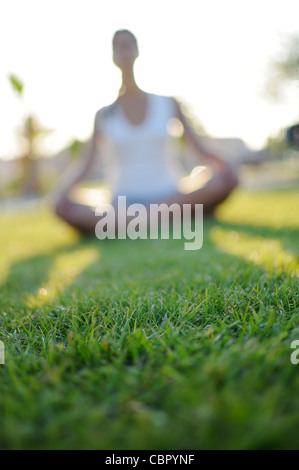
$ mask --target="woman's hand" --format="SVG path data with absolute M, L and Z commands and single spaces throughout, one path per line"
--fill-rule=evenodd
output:
M 220 158 L 213 155 L 207 155 L 206 153 L 204 154 L 200 152 L 203 163 L 210 167 L 215 171 L 219 172 L 223 172 L 226 171 L 232 167 L 225 161 Z

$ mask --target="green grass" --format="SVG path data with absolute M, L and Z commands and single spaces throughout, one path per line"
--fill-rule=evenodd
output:
M 203 248 L 197 251 L 183 251 L 184 240 L 114 240 L 81 239 L 78 234 L 45 210 L 19 215 L 0 215 L 0 338 L 6 347 L 6 364 L 0 366 L 0 449 L 242 449 L 299 448 L 298 430 L 299 418 L 299 367 L 290 363 L 291 341 L 299 338 L 299 302 L 298 285 L 299 193 L 295 190 L 252 193 L 238 190 L 219 209 L 216 220 L 205 221 Z

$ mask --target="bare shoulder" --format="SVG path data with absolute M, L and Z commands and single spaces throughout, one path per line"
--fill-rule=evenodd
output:
M 103 107 L 97 110 L 95 114 L 94 125 L 96 133 L 97 134 L 101 134 L 101 129 L 105 122 L 105 120 L 113 115 L 113 111 L 115 106 L 115 102 L 111 104 Z
M 97 111 L 95 116 L 97 121 L 98 119 L 100 120 L 105 118 L 109 116 L 112 112 L 115 106 L 115 103 L 112 103 L 112 104 L 105 106 L 101 108 Z

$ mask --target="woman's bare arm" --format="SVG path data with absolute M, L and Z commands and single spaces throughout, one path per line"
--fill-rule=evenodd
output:
M 97 127 L 98 111 L 96 114 L 94 121 L 94 126 L 92 135 L 87 144 L 86 148 L 80 161 L 76 162 L 72 165 L 71 169 L 67 169 L 65 175 L 64 173 L 58 185 L 58 188 L 55 192 L 61 195 L 66 194 L 77 184 L 85 179 L 94 165 L 98 151 L 97 146 L 98 131 Z
M 199 152 L 202 162 L 208 165 L 212 165 L 215 169 L 219 169 L 220 170 L 224 169 L 229 165 L 226 162 L 213 153 L 209 151 L 203 146 L 200 138 L 189 121 L 189 120 L 183 111 L 180 103 L 173 97 L 177 114 L 177 117 L 181 122 L 184 128 L 184 134 L 188 141 L 192 144 L 193 148 Z

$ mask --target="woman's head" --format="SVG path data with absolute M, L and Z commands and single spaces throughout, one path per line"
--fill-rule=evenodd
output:
M 135 61 L 139 54 L 138 45 L 137 40 L 134 34 L 130 31 L 126 29 L 122 29 L 116 31 L 113 36 L 112 42 L 113 54 L 113 61 L 121 70 L 132 67 Z

